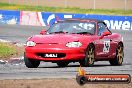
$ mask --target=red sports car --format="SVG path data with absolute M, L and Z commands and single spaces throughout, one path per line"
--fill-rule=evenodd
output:
M 58 21 L 51 26 L 47 31 L 43 30 L 41 31 L 40 35 L 31 36 L 28 40 L 25 49 L 24 57 L 25 65 L 29 68 L 36 68 L 39 66 L 40 62 L 41 61 L 57 63 L 57 64 L 59 67 L 63 67 L 67 66 L 70 62 L 79 62 L 81 66 L 93 66 L 94 62 L 97 61 L 109 61 L 111 65 L 122 65 L 124 54 L 123 49 L 124 51 L 123 39 L 121 35 L 116 33 L 112 33 L 108 28 L 105 22 L 99 20 L 91 19 L 65 19 L 67 20 L 62 20 Z

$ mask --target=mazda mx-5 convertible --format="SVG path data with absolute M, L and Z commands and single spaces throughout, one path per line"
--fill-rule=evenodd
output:
M 51 26 L 50 27 L 48 30 L 42 30 L 40 33 L 40 35 L 35 35 L 28 38 L 25 48 L 24 58 L 25 64 L 28 68 L 37 68 L 41 62 L 39 61 L 50 62 L 56 63 L 59 67 L 63 67 L 67 66 L 70 62 L 79 62 L 81 66 L 93 66 L 94 62 L 97 61 L 109 61 L 111 65 L 122 65 L 124 54 L 123 50 L 124 48 L 123 43 L 123 39 L 121 35 L 116 33 L 112 33 L 108 28 L 105 22 L 99 20 L 91 19 L 64 19 L 66 20 L 62 20 L 58 21 Z

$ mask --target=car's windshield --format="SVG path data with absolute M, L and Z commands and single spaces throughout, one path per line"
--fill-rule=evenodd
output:
M 95 30 L 95 23 L 93 22 L 58 22 L 60 23 L 56 23 L 52 25 L 49 29 L 48 31 L 47 29 L 47 34 L 58 33 L 62 33 L 77 34 L 92 34 L 90 35 L 94 34 Z

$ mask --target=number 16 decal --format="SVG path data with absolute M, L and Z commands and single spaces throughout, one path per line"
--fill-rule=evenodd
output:
M 103 51 L 104 53 L 108 53 L 110 48 L 110 40 L 104 40 L 104 46 Z

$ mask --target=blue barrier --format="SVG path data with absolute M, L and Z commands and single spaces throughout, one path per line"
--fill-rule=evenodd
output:
M 19 24 L 20 22 L 20 11 L 12 11 L 4 10 L 0 10 L 0 24 Z
M 100 15 L 86 14 L 74 14 L 60 13 L 55 13 L 45 12 L 40 13 L 42 14 L 42 18 L 45 25 L 52 25 L 57 19 L 61 19 L 62 20 L 66 18 L 88 18 L 102 20 L 107 24 L 109 29 L 124 30 L 132 30 L 132 16 L 120 16 L 106 15 Z
M 44 12 L 35 12 L 36 14 L 36 16 L 31 16 L 33 15 L 32 12 L 28 12 L 28 14 L 26 13 L 27 14 L 26 17 L 28 17 L 30 21 L 26 23 L 28 23 L 27 25 L 31 25 L 29 24 L 34 18 L 34 17 L 38 17 L 34 20 L 36 20 L 36 25 L 34 25 L 34 26 L 38 25 L 36 26 L 40 26 L 37 24 L 38 22 L 43 26 L 52 25 L 55 21 L 59 19 L 62 20 L 66 18 L 87 18 L 96 19 L 103 20 L 107 24 L 109 29 L 124 30 L 131 30 L 132 32 L 132 16 L 120 16 L 106 15 L 102 15 L 86 14 L 80 14 L 64 13 L 60 13 Z M 20 21 L 23 21 L 22 19 L 22 15 L 21 12 L 27 12 L 25 11 L 12 11 L 4 10 L 0 10 L 0 24 L 18 24 L 23 25 L 20 23 L 23 23 Z M 26 16 L 23 16 L 23 18 L 24 19 L 26 19 L 26 21 L 29 21 L 24 17 Z M 24 23 L 26 22 L 23 22 Z

